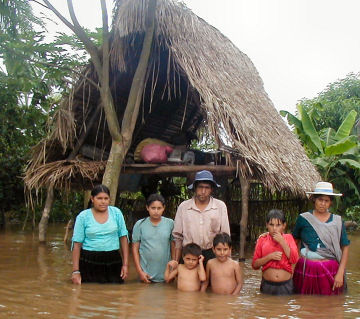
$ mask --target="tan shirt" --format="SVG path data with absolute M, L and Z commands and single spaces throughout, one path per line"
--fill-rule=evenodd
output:
M 204 211 L 200 211 L 195 204 L 194 198 L 182 202 L 178 207 L 174 222 L 173 236 L 175 241 L 176 248 L 180 248 L 189 243 L 193 242 L 199 245 L 203 250 L 212 248 L 213 239 L 215 235 L 221 232 L 227 232 L 230 236 L 230 230 L 226 204 L 222 201 L 211 197 L 208 205 Z

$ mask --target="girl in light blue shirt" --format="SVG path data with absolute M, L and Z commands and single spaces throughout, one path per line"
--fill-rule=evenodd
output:
M 174 252 L 174 244 L 172 236 L 172 232 L 174 225 L 173 220 L 162 216 L 165 209 L 165 201 L 162 195 L 158 194 L 153 194 L 148 197 L 146 208 L 150 216 L 136 222 L 133 229 L 132 238 L 132 250 L 135 266 L 141 281 L 147 283 L 164 281 L 164 274 L 167 264 Z

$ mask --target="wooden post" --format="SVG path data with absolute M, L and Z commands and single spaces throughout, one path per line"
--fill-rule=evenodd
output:
M 244 255 L 245 247 L 247 230 L 248 214 L 249 191 L 250 184 L 248 180 L 242 177 L 240 177 L 242 199 L 241 204 L 242 202 L 242 212 L 240 224 L 240 242 L 239 257 L 239 261 L 244 261 L 245 259 L 245 253 Z
M 54 199 L 54 190 L 53 185 L 49 185 L 45 204 L 42 215 L 39 225 L 39 241 L 41 242 L 45 242 L 46 240 L 46 235 L 48 223 L 48 221 L 51 209 Z

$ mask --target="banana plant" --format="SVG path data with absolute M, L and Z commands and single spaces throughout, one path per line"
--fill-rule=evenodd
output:
M 355 110 L 350 111 L 337 130 L 332 128 L 328 128 L 316 131 L 311 115 L 299 104 L 297 107 L 297 117 L 286 111 L 279 111 L 282 116 L 287 117 L 288 123 L 294 127 L 294 131 L 302 143 L 309 158 L 317 168 L 323 180 L 332 182 L 337 190 L 343 193 L 349 192 L 358 199 L 360 196 L 360 189 L 359 185 L 360 175 L 360 165 L 359 136 L 351 134 L 355 125 L 357 113 Z

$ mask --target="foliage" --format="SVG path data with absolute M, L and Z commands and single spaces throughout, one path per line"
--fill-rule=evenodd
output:
M 359 226 L 360 224 L 360 205 L 356 205 L 351 207 L 350 207 L 346 209 L 345 215 L 348 220 L 355 221 Z
M 12 210 L 25 211 L 23 207 L 25 205 L 22 178 L 24 168 L 30 157 L 31 147 L 47 134 L 49 121 L 59 104 L 61 92 L 68 90 L 69 84 L 73 78 L 77 78 L 82 66 L 88 62 L 88 56 L 76 37 L 59 34 L 51 43 L 45 36 L 47 32 L 44 23 L 33 15 L 29 0 L 0 0 L 0 66 L 3 70 L 0 70 L 0 197 L 1 201 L 0 208 L 2 212 Z M 88 34 L 99 44 L 100 30 Z M 58 204 L 55 209 L 61 210 Z
M 338 128 L 345 118 L 345 117 L 351 110 L 355 110 L 359 117 L 360 111 L 360 73 L 356 74 L 350 73 L 347 77 L 328 85 L 327 88 L 316 97 L 312 99 L 302 99 L 299 104 L 305 109 L 313 120 L 316 130 L 319 131 L 322 129 L 330 127 L 333 128 Z
M 355 109 L 349 112 L 336 130 L 332 128 L 324 128 L 317 131 L 312 116 L 314 114 L 306 110 L 301 103 L 297 107 L 297 117 L 286 111 L 281 111 L 280 114 L 287 117 L 289 124 L 293 125 L 295 132 L 301 141 L 309 157 L 316 166 L 323 179 L 323 180 L 332 182 L 337 190 L 341 192 L 345 195 L 343 201 L 337 203 L 340 210 L 344 211 L 346 207 L 357 204 L 359 204 L 359 193 L 360 189 L 359 184 L 360 162 L 359 143 L 358 136 L 350 134 L 353 130 L 357 115 Z

